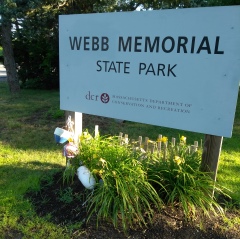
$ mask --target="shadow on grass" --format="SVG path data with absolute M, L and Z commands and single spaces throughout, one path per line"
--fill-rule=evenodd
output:
M 35 190 L 40 190 L 40 181 L 45 180 L 51 180 L 52 176 L 57 172 L 62 171 L 64 167 L 59 164 L 43 162 L 35 161 L 30 161 L 32 162 L 20 163 L 16 162 L 15 164 L 1 165 L 0 170 L 0 194 L 2 199 L 5 195 L 19 196 L 25 193 L 28 189 Z
M 34 221 L 35 219 L 35 212 L 29 200 L 25 196 L 28 191 L 37 192 L 41 190 L 41 183 L 43 180 L 51 183 L 53 177 L 57 172 L 61 172 L 63 169 L 63 167 L 57 164 L 51 163 L 44 163 L 36 161 L 31 161 L 33 162 L 11 164 L 7 165 L 1 165 L 0 170 L 0 215 L 2 222 L 0 222 L 0 238 L 7 239 L 15 239 L 28 238 L 33 238 L 32 236 L 28 237 L 25 233 L 32 235 L 31 230 L 38 230 L 39 224 L 38 220 Z M 45 230 L 48 231 L 49 227 L 46 222 L 46 226 Z M 40 238 L 37 231 L 36 232 L 36 238 Z M 29 225 L 33 225 L 28 230 Z M 26 228 L 23 230 L 20 228 Z

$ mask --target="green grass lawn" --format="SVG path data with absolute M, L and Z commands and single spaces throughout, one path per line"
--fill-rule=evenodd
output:
M 40 179 L 47 177 L 59 170 L 65 165 L 65 160 L 62 154 L 62 146 L 55 143 L 53 136 L 54 129 L 57 127 L 62 127 L 64 123 L 64 112 L 59 109 L 59 91 L 22 90 L 20 96 L 12 97 L 9 93 L 6 83 L 0 83 L 0 107 L 1 111 L 0 116 L 0 238 L 5 238 L 4 236 L 8 230 L 15 231 L 26 238 L 70 238 L 71 234 L 68 229 L 51 223 L 45 218 L 41 218 L 37 216 L 31 204 L 24 196 L 27 190 L 38 190 Z M 233 200 L 228 207 L 236 206 L 240 207 L 240 178 L 239 174 L 240 170 L 240 99 L 238 99 L 237 108 L 232 138 L 224 138 L 218 173 L 217 181 L 223 186 L 229 189 Z M 193 144 L 194 140 L 200 141 L 204 139 L 203 134 L 184 131 L 131 122 L 126 122 L 122 124 L 118 123 L 114 120 L 109 120 L 104 127 L 100 128 L 100 134 L 106 134 L 117 135 L 121 132 L 129 135 L 129 138 L 137 139 L 139 135 L 155 140 L 161 134 L 169 138 L 173 137 L 177 138 L 182 135 L 186 136 L 188 144 Z M 83 127 L 88 128 L 91 133 L 94 129 L 94 121 L 85 121 Z M 236 218 L 236 222 L 240 223 L 240 218 Z

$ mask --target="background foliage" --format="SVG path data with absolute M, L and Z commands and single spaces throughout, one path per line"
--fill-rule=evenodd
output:
M 0 47 L 0 62 L 3 62 L 3 50 L 1 46 Z

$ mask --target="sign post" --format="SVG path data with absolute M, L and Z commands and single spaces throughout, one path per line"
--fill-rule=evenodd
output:
M 211 176 L 214 181 L 216 181 L 217 176 L 218 164 L 222 145 L 223 137 L 210 135 L 205 135 L 205 139 L 203 149 L 201 166 L 201 170 L 205 172 L 211 172 L 212 174 Z
M 200 169 L 204 172 L 210 172 L 211 174 L 211 176 L 214 182 L 216 182 L 217 177 L 217 173 L 220 156 L 223 138 L 224 137 L 219 136 L 207 135 L 205 135 L 205 137 L 202 155 L 202 159 Z M 213 196 L 214 194 L 214 189 L 213 187 L 212 194 Z

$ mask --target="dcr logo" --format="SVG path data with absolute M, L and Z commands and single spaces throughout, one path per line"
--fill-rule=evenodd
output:
M 100 96 L 102 102 L 104 103 L 108 103 L 110 99 L 109 95 L 106 93 L 101 94 L 101 98 Z
M 85 97 L 87 100 L 96 101 L 100 100 L 98 99 L 100 98 L 101 102 L 106 104 L 107 103 L 109 102 L 110 98 L 110 96 L 106 93 L 102 93 L 100 97 L 99 98 L 99 95 L 92 94 L 89 90 Z

